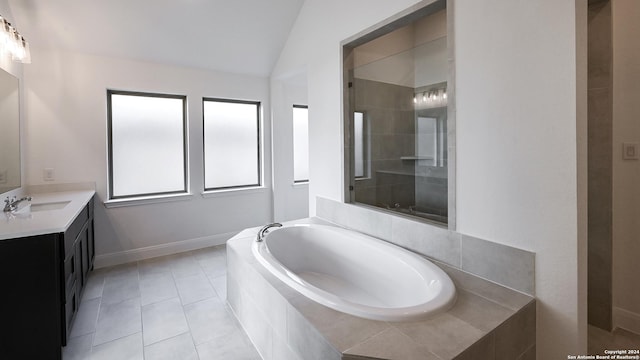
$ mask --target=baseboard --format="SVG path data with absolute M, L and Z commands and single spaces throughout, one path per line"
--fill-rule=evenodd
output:
M 635 313 L 618 307 L 613 307 L 613 320 L 614 328 L 618 327 L 627 330 L 636 334 L 640 334 L 640 314 Z
M 195 250 L 207 247 L 224 244 L 230 238 L 237 234 L 237 232 L 230 232 L 228 233 L 220 234 L 157 245 L 147 247 L 100 255 L 96 255 L 94 262 L 94 268 L 102 268 L 162 256 L 188 251 Z

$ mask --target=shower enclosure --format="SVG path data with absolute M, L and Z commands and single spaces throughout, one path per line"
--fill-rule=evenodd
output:
M 344 45 L 345 102 L 345 138 L 349 201 L 442 223 L 448 223 L 448 158 L 447 109 L 449 101 L 448 86 L 448 59 L 446 1 L 438 1 L 424 11 L 390 32 L 372 35 Z

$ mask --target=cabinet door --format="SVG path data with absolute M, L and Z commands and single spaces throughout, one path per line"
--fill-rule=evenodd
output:
M 94 230 L 94 222 L 92 218 L 88 220 L 87 244 L 88 262 L 89 270 L 93 269 L 93 264 L 95 256 Z
M 78 309 L 79 303 L 79 294 L 77 290 L 78 281 L 74 283 L 74 284 L 66 295 L 66 301 L 63 308 L 64 310 L 64 331 L 62 345 L 66 345 L 69 339 L 74 318 Z
M 63 305 L 61 290 L 63 286 L 62 262 L 59 254 L 63 251 L 60 247 L 61 240 L 57 234 L 48 234 L 0 241 L 0 274 L 2 274 L 0 302 L 0 359 L 61 359 L 61 331 L 64 325 L 60 310 Z
M 77 241 L 76 239 L 77 254 L 79 254 L 80 268 L 80 290 L 85 286 L 89 269 L 88 240 L 88 235 L 89 227 L 87 222 L 83 228 L 78 236 Z M 81 290 L 77 292 L 81 294 Z

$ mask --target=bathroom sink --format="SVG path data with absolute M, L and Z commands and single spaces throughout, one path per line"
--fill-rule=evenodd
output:
M 12 214 L 19 215 L 25 215 L 30 213 L 31 211 L 31 203 L 22 203 L 24 204 L 20 204 L 16 210 L 11 211 Z
M 60 201 L 60 202 L 38 203 L 32 203 L 31 206 L 31 212 L 47 211 L 54 210 L 58 210 L 63 208 L 68 205 L 71 201 Z

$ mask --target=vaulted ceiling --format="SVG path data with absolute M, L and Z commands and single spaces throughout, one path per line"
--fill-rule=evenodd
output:
M 54 48 L 92 54 L 125 58 L 190 67 L 263 76 L 269 75 L 288 36 L 304 0 L 41 0 L 9 0 L 16 25 L 34 47 Z

